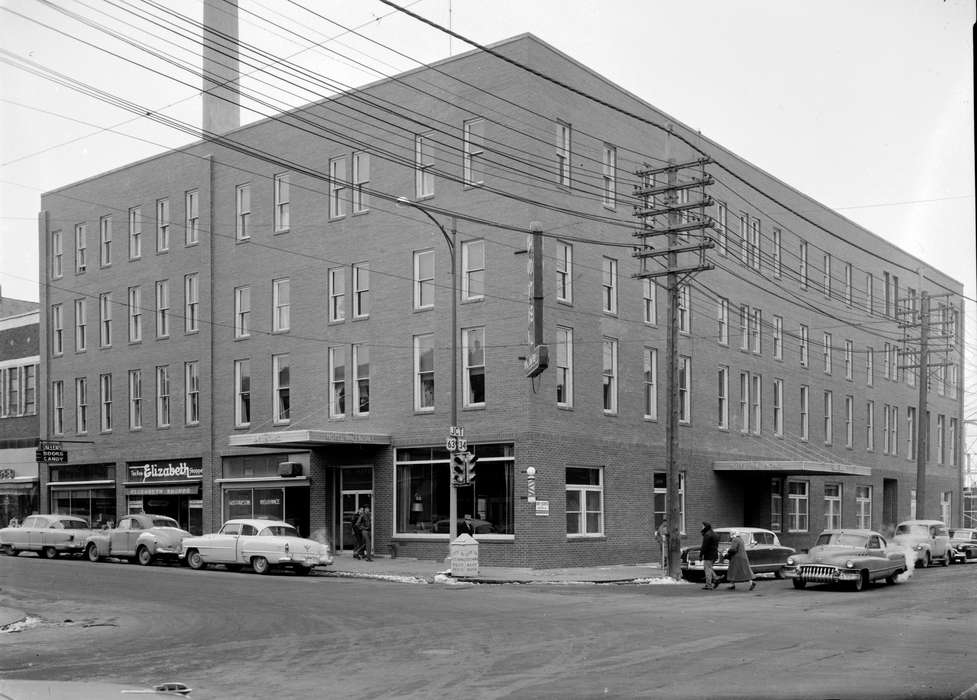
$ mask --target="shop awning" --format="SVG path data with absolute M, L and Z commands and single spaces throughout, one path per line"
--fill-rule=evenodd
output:
M 19 496 L 27 494 L 38 489 L 40 482 L 36 479 L 16 479 L 14 480 L 0 481 L 0 496 Z
M 310 449 L 330 445 L 363 445 L 386 446 L 392 443 L 391 435 L 314 430 L 288 430 L 274 432 L 239 434 L 229 436 L 229 447 L 264 447 L 275 448 L 284 447 L 302 449 Z
M 717 472 L 773 472 L 791 474 L 846 475 L 868 477 L 872 474 L 871 467 L 847 464 L 799 460 L 762 460 L 758 461 L 715 461 L 712 468 Z

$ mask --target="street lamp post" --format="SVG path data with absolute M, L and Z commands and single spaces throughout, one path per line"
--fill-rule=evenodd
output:
M 413 207 L 424 214 L 435 224 L 442 234 L 448 247 L 450 258 L 450 268 L 452 285 L 451 294 L 451 388 L 450 392 L 451 414 L 451 426 L 458 426 L 458 349 L 457 308 L 458 290 L 456 266 L 456 218 L 451 216 L 451 230 L 450 234 L 438 220 L 423 206 L 404 197 L 399 197 L 396 205 Z M 449 557 L 450 555 L 450 545 L 457 536 L 457 490 L 450 482 L 450 462 L 449 464 Z

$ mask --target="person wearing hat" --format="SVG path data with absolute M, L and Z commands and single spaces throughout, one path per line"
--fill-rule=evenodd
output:
M 707 521 L 702 521 L 703 526 L 701 530 L 702 538 L 702 542 L 700 548 L 700 555 L 703 561 L 705 580 L 704 589 L 709 590 L 714 590 L 717 586 L 717 577 L 714 571 L 714 565 L 718 557 L 719 538 L 712 528 L 711 523 Z
M 462 522 L 459 528 L 459 535 L 464 534 L 474 537 L 475 533 L 475 529 L 471 514 L 466 513 Z

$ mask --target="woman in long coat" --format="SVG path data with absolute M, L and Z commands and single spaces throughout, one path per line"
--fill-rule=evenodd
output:
M 735 590 L 735 583 L 750 582 L 749 590 L 754 590 L 757 584 L 751 568 L 745 543 L 738 532 L 732 532 L 731 537 L 731 543 L 726 555 L 729 560 L 728 570 L 726 576 L 729 590 Z

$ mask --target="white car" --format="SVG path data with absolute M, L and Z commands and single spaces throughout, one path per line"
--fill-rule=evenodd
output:
M 95 533 L 85 519 L 75 516 L 55 514 L 35 514 L 26 518 L 21 526 L 0 529 L 0 546 L 7 554 L 15 556 L 22 551 L 33 551 L 45 558 L 52 559 L 62 554 L 82 554 L 87 538 Z
M 953 552 L 946 526 L 942 521 L 932 520 L 908 520 L 898 523 L 893 540 L 896 544 L 911 550 L 915 553 L 916 561 L 916 568 L 929 567 L 934 561 L 939 560 L 943 566 L 947 566 L 951 563 Z
M 285 568 L 293 570 L 297 575 L 308 575 L 315 566 L 328 566 L 334 562 L 328 545 L 312 540 L 299 537 L 297 530 L 290 524 L 280 521 L 257 519 L 231 519 L 224 524 L 218 533 L 182 539 L 180 555 L 192 569 L 199 570 L 213 564 L 222 564 L 231 570 L 239 570 L 246 565 L 251 566 L 256 573 L 265 574 L 275 568 Z

